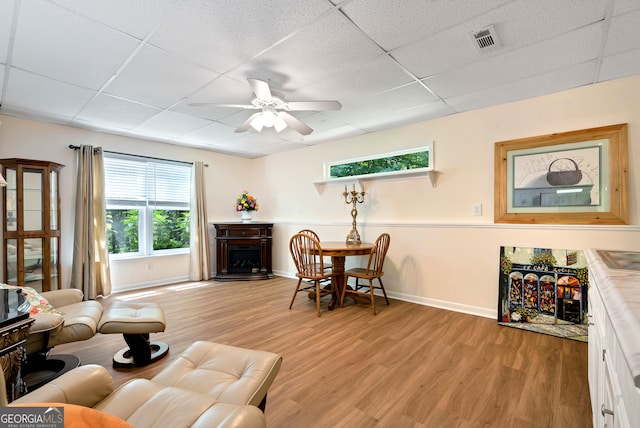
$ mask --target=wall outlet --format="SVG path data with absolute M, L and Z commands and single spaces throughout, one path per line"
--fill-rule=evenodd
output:
M 472 210 L 471 208 L 472 214 L 472 216 L 482 216 L 482 204 L 480 203 L 475 203 L 473 204 L 472 205 Z

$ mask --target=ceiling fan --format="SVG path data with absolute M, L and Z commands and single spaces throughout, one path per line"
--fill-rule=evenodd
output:
M 190 103 L 189 106 L 205 106 L 238 108 L 254 110 L 261 110 L 252 115 L 234 131 L 238 133 L 247 131 L 251 127 L 259 132 L 264 128 L 272 127 L 278 132 L 288 127 L 304 135 L 310 134 L 314 130 L 289 113 L 291 111 L 315 111 L 340 110 L 342 106 L 339 101 L 298 101 L 288 102 L 284 98 L 273 95 L 268 83 L 264 81 L 250 78 L 248 80 L 256 97 L 248 104 L 227 104 L 205 103 Z

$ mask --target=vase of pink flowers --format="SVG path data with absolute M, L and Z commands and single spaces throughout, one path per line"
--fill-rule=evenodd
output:
M 236 201 L 234 205 L 236 212 L 241 212 L 241 219 L 243 223 L 249 223 L 252 219 L 252 212 L 259 210 L 259 206 L 257 200 L 254 196 L 250 195 L 246 189 L 241 194 L 237 196 Z

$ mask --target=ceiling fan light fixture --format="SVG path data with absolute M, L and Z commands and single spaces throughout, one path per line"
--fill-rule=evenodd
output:
M 259 114 L 250 122 L 250 126 L 254 128 L 256 131 L 261 132 L 263 128 L 269 128 L 273 127 L 277 132 L 280 132 L 286 128 L 287 126 L 286 122 L 281 118 L 275 110 L 268 109 L 263 111 Z
M 256 131 L 260 132 L 263 128 L 265 124 L 264 121 L 263 113 L 262 113 L 258 115 L 250 122 L 251 127 L 253 127 Z
M 264 127 L 272 127 L 275 125 L 276 119 L 276 113 L 271 110 L 267 110 L 269 111 L 265 111 L 260 115 L 263 119 L 263 123 Z
M 281 116 L 276 115 L 274 126 L 274 128 L 278 133 L 285 129 L 287 126 L 286 122 L 280 117 Z
M 275 129 L 278 133 L 288 128 L 303 135 L 308 135 L 314 130 L 300 120 L 290 114 L 291 111 L 314 111 L 339 110 L 343 107 L 340 102 L 334 100 L 314 101 L 302 101 L 288 102 L 279 96 L 273 96 L 267 82 L 256 79 L 248 79 L 254 93 L 255 97 L 250 104 L 227 104 L 205 103 L 190 103 L 189 106 L 211 106 L 237 108 L 252 110 L 259 110 L 250 116 L 236 128 L 235 133 L 245 132 L 252 128 L 260 133 L 265 127 Z

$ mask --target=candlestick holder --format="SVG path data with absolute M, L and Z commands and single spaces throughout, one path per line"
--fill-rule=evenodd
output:
M 363 203 L 364 201 L 365 191 L 357 192 L 353 184 L 353 190 L 348 192 L 346 185 L 343 194 L 346 204 L 352 204 L 353 206 L 351 210 L 352 222 L 352 228 L 346 238 L 346 244 L 360 244 L 361 242 L 360 236 L 357 230 L 357 225 L 356 218 L 358 213 L 356 207 L 358 203 Z

